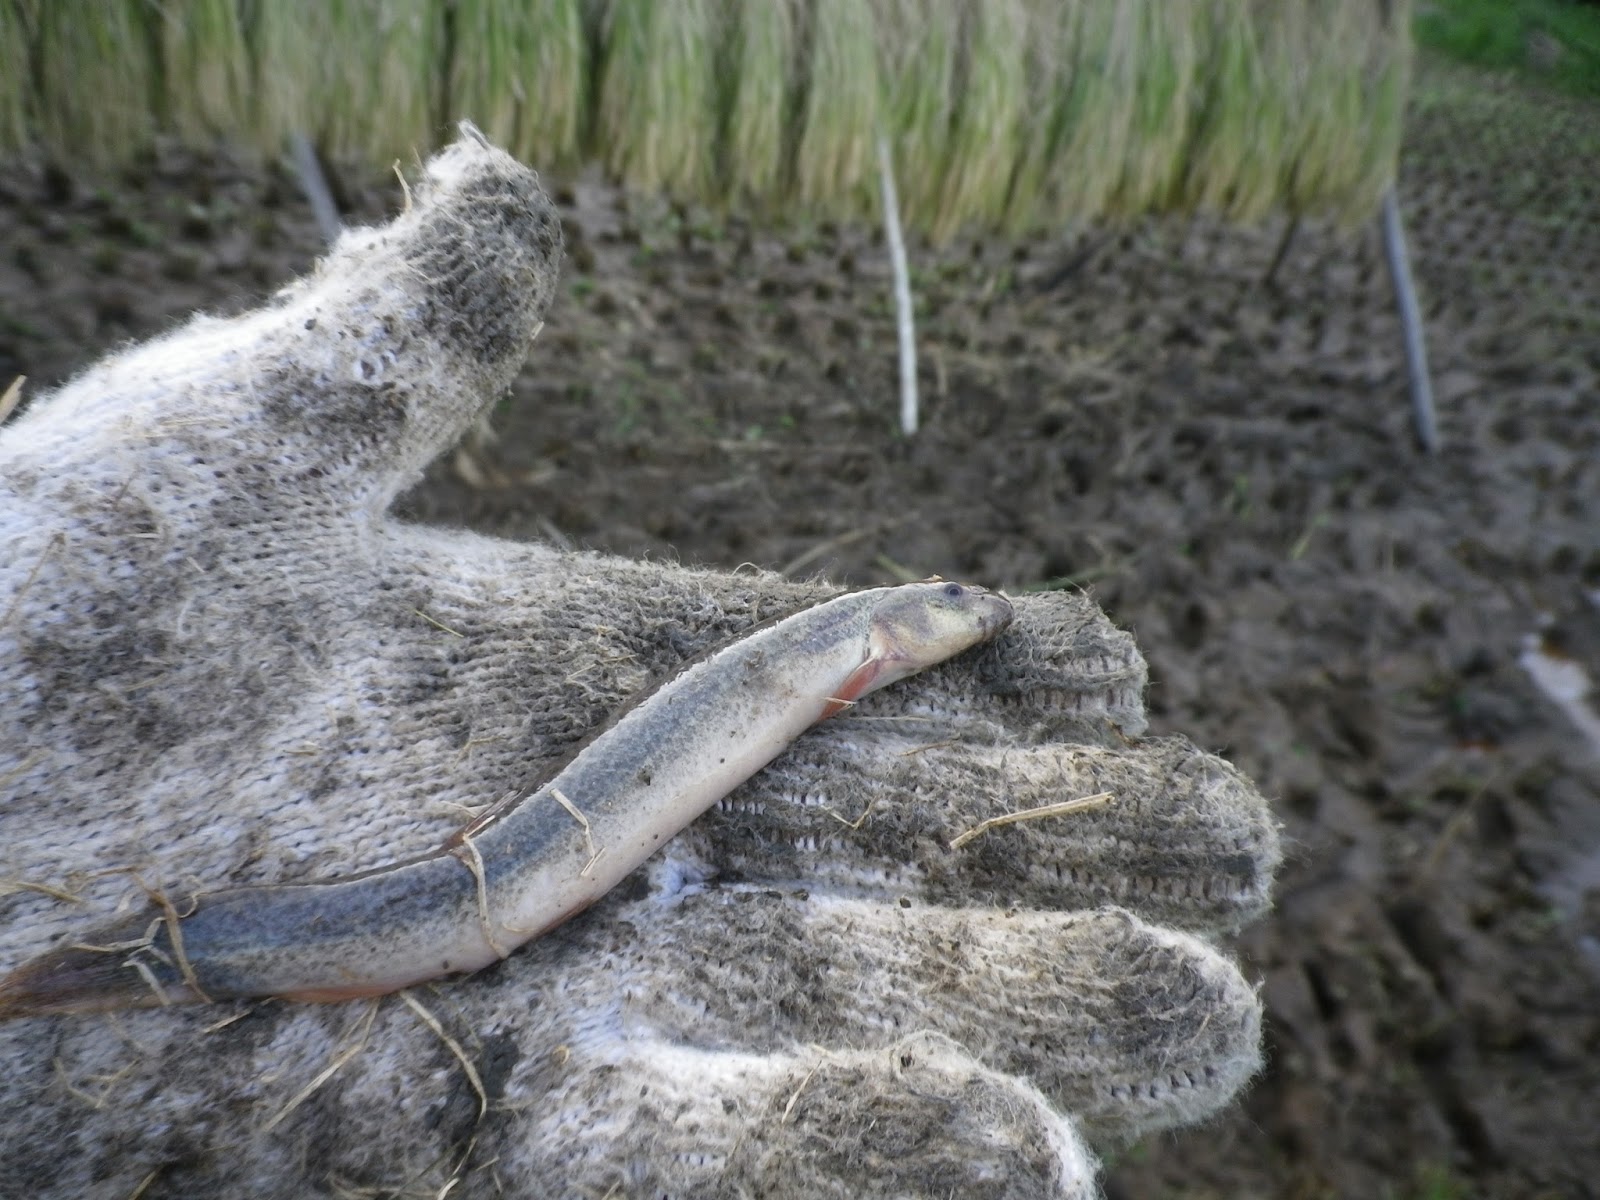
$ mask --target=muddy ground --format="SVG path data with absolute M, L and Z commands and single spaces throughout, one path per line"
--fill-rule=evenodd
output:
M 494 419 L 499 440 L 473 443 L 439 465 L 406 504 L 416 516 L 506 534 L 733 567 L 743 562 L 861 582 L 936 572 L 1021 588 L 1086 586 L 1149 657 L 1152 724 L 1228 754 L 1274 798 L 1292 844 L 1275 914 L 1240 940 L 1268 1004 L 1269 1069 L 1241 1104 L 1207 1129 L 1154 1138 L 1114 1157 L 1111 1196 L 1586 1196 L 1600 1193 L 1600 751 L 1533 682 L 1521 659 L 1536 642 L 1547 666 L 1600 665 L 1600 108 L 1432 69 L 1421 87 L 1401 186 L 1427 315 L 1444 447 L 1425 457 L 1414 440 L 1392 302 L 1375 232 L 1301 227 L 1273 273 L 1283 222 L 1245 231 L 1169 221 L 1032 240 L 915 247 L 925 428 L 910 443 L 897 436 L 893 326 L 883 248 L 868 231 L 822 225 L 772 232 L 615 193 L 593 180 L 549 180 L 564 205 L 570 256 L 560 299 L 527 370 Z M 192 308 L 232 309 L 308 266 L 319 240 L 291 175 L 228 155 L 163 152 L 115 175 L 29 161 L 0 171 L 0 378 L 51 384 L 115 343 L 168 328 Z M 392 181 L 348 173 L 337 179 L 349 213 L 376 219 L 398 202 Z

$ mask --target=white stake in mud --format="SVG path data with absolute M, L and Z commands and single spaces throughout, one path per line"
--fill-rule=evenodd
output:
M 1435 453 L 1438 443 L 1433 396 L 1421 315 L 1411 274 L 1399 207 L 1396 188 L 1391 186 L 1382 199 L 1382 224 L 1385 253 L 1402 325 L 1417 434 L 1426 453 Z
M 918 428 L 918 397 L 912 299 L 907 258 L 898 212 L 898 202 L 888 138 L 881 131 L 878 137 L 881 189 L 883 199 L 885 236 L 889 246 L 893 276 L 898 330 L 901 397 L 901 430 L 906 437 L 915 434 Z
M 325 242 L 330 246 L 337 240 L 343 228 L 336 205 L 314 148 L 303 132 L 295 131 L 290 136 L 291 155 L 304 192 L 313 212 Z

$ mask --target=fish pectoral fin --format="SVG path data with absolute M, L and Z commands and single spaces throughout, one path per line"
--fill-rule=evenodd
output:
M 886 667 L 897 660 L 897 656 L 874 653 L 850 674 L 842 684 L 828 697 L 818 721 L 825 720 L 850 706 L 863 695 L 872 690 L 879 680 Z

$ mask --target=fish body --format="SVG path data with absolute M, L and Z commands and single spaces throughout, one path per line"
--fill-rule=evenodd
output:
M 589 906 L 697 816 L 770 762 L 809 727 L 868 693 L 993 637 L 1012 620 L 1005 597 L 971 585 L 930 581 L 845 594 L 743 635 L 677 672 L 589 741 L 547 783 L 485 813 L 431 854 L 335 880 L 231 889 L 199 895 L 190 913 L 154 908 L 24 964 L 0 981 L 0 1018 L 260 996 L 327 1001 L 382 994 L 430 979 L 480 969 Z

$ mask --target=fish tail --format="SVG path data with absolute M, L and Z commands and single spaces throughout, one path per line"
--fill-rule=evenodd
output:
M 97 933 L 90 942 L 67 946 L 27 961 L 0 978 L 0 1021 L 35 1016 L 106 1011 L 113 1009 L 162 1006 L 202 999 L 171 961 L 170 951 L 163 949 L 164 935 L 144 933 L 153 923 L 147 916 Z

